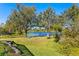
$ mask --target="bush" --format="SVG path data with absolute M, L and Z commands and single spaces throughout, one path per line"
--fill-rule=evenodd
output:
M 59 53 L 64 54 L 62 55 L 69 56 L 71 54 L 72 48 L 70 44 L 65 44 L 67 45 L 63 45 L 59 50 Z
M 54 24 L 53 27 L 54 30 L 57 31 L 61 32 L 62 30 L 62 26 L 59 24 Z
M 57 32 L 55 35 L 55 42 L 58 42 L 60 40 L 60 36 Z
M 64 54 L 68 56 L 69 55 L 79 55 L 77 54 L 76 54 L 78 50 L 77 51 L 72 49 L 79 48 L 79 38 L 78 40 L 79 36 L 77 37 L 76 35 L 76 38 L 66 37 L 66 36 L 62 38 L 60 38 L 62 39 L 58 42 L 64 46 L 60 49 L 60 53 Z M 79 53 L 79 52 L 78 51 L 78 53 Z

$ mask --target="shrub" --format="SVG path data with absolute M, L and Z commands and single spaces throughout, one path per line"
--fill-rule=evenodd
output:
M 54 24 L 53 27 L 54 30 L 57 31 L 61 32 L 62 30 L 62 28 L 60 24 Z

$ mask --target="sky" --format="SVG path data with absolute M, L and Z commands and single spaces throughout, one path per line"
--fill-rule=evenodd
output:
M 53 8 L 55 10 L 56 14 L 60 15 L 61 13 L 67 9 L 72 6 L 72 3 L 26 3 L 23 5 L 31 7 L 32 6 L 34 6 L 36 9 L 36 13 L 38 13 L 42 12 L 48 8 L 49 7 Z M 8 17 L 11 13 L 13 9 L 16 9 L 16 4 L 14 3 L 0 3 L 0 24 L 3 23 L 5 23 L 6 22 Z

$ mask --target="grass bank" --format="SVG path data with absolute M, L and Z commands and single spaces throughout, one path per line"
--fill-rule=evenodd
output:
M 48 37 L 34 37 L 32 38 L 8 38 L 4 39 L 6 38 L 1 38 L 0 40 L 7 40 L 16 42 L 17 44 L 21 44 L 26 46 L 34 55 L 39 56 L 56 56 L 63 55 L 58 52 L 57 51 L 59 45 L 57 43 L 53 42 L 54 39 L 53 38 L 49 39 L 46 38 Z
M 66 55 L 66 53 L 70 52 L 69 50 L 66 49 L 63 49 L 63 45 L 58 44 L 58 43 L 54 42 L 54 38 L 51 38 L 51 39 L 47 39 L 47 37 L 33 37 L 33 38 L 23 38 L 23 37 L 19 37 L 19 38 L 6 38 L 6 39 L 5 38 L 0 38 L 0 40 L 9 40 L 9 41 L 14 41 L 15 43 L 17 43 L 17 44 L 21 44 L 25 46 L 36 56 L 63 56 Z M 72 51 L 71 52 L 70 55 L 72 56 L 72 55 L 76 55 L 76 56 L 79 55 L 79 48 L 71 48 Z M 60 51 L 61 49 L 62 51 Z M 65 51 L 63 52 L 63 51 Z M 63 50 L 62 49 L 63 49 Z

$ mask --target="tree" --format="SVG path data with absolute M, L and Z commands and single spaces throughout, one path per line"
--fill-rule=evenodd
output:
M 54 23 L 55 19 L 55 12 L 50 8 L 49 8 L 45 11 L 44 12 L 44 19 L 45 17 L 44 21 L 45 20 L 47 24 L 46 27 L 47 25 L 47 31 L 50 31 L 50 28 L 53 23 Z
M 64 18 L 65 18 L 65 21 L 64 22 L 67 20 L 68 22 L 69 20 L 73 20 L 71 21 L 72 24 L 71 25 L 72 25 L 72 31 L 70 31 L 75 33 L 78 34 L 79 31 L 79 27 L 78 26 L 79 26 L 79 7 L 76 4 L 73 4 L 71 8 L 68 9 L 66 12 L 64 13 L 65 17 Z M 74 34 L 73 36 L 75 36 Z M 75 32 L 74 31 L 75 31 Z
M 47 32 L 50 32 L 50 29 L 53 24 L 55 21 L 55 14 L 54 10 L 53 10 L 50 8 L 49 8 L 43 12 L 43 17 L 42 15 L 43 19 L 43 24 L 44 22 L 46 29 L 47 27 Z M 50 33 L 49 36 L 50 38 Z
M 42 12 L 41 12 L 37 15 L 36 19 L 37 17 L 37 22 L 35 22 L 39 25 L 37 26 L 45 26 L 44 19 L 44 17 L 42 16 L 44 16 Z
M 19 32 L 21 35 L 24 31 L 24 33 L 28 33 L 26 32 L 28 31 L 30 26 L 31 26 L 32 20 L 36 19 L 35 18 L 35 8 L 33 7 L 27 7 L 23 5 L 19 4 L 15 5 L 17 6 L 17 9 L 13 10 L 13 11 L 10 15 L 7 22 L 6 23 L 6 29 L 8 29 L 9 33 L 11 32 L 12 33 Z
M 66 28 L 66 29 L 62 31 L 63 35 L 61 40 L 59 41 L 66 42 L 65 44 L 71 44 L 69 45 L 73 46 L 77 47 L 76 46 L 78 47 L 79 46 L 78 42 L 79 43 L 78 39 L 79 33 L 79 7 L 75 4 L 73 4 L 72 7 L 71 7 L 67 10 L 65 12 L 63 16 L 64 16 L 64 22 L 68 21 L 67 23 L 70 25 L 72 26 L 70 28 L 72 29 L 70 30 Z M 68 23 L 71 19 L 72 20 L 71 23 L 72 24 Z
M 28 28 L 31 24 L 31 21 L 35 19 L 34 16 L 35 18 L 35 8 L 33 7 L 27 7 L 23 5 L 19 4 L 17 4 L 17 9 L 20 14 L 22 18 L 21 23 L 22 21 L 23 30 L 24 28 L 25 33 L 27 33 L 28 29 Z

